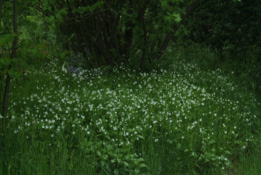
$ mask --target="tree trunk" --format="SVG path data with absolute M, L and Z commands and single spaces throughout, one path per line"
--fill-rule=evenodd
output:
M 144 64 L 146 60 L 147 54 L 147 30 L 146 23 L 144 15 L 145 15 L 145 10 L 147 6 L 148 2 L 149 1 L 146 1 L 144 6 L 142 8 L 140 2 L 138 4 L 140 13 L 140 17 L 142 25 L 143 31 L 143 51 L 140 64 L 140 69 L 142 70 L 144 68 Z
M 1 25 L 2 15 L 2 10 L 3 4 L 3 0 L 0 0 L 0 23 Z
M 133 24 L 132 20 L 129 20 L 126 24 L 126 29 L 124 35 L 124 43 L 121 50 L 121 55 L 125 57 L 126 61 L 128 61 L 130 57 L 129 52 L 130 54 L 130 47 L 132 46 L 133 34 Z M 130 7 L 127 12 L 129 15 L 133 15 L 133 0 L 130 0 L 129 3 L 129 7 Z
M 13 17 L 14 33 L 16 34 L 13 43 L 11 57 L 10 59 L 13 59 L 16 55 L 16 49 L 18 39 L 17 36 L 17 0 L 14 0 L 13 3 Z M 8 106 L 8 98 L 10 86 L 11 78 L 11 77 L 7 72 L 6 79 L 5 91 L 4 93 L 2 109 L 2 115 L 5 119 L 6 117 Z M 11 66 L 9 66 L 8 70 L 12 69 L 11 68 Z

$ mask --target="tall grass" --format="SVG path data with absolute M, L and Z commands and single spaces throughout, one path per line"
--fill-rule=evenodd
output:
M 160 69 L 147 73 L 135 71 L 123 66 L 109 70 L 102 69 L 92 70 L 82 70 L 74 73 L 68 71 L 54 61 L 41 69 L 30 68 L 21 82 L 13 82 L 13 86 L 8 118 L 9 122 L 7 126 L 1 133 L 1 155 L 0 174 L 4 175 L 9 174 L 88 174 L 92 175 L 143 174 L 228 174 L 233 171 L 233 166 L 240 156 L 252 150 L 256 143 L 260 132 L 260 106 L 252 92 L 240 86 L 233 81 L 233 72 L 228 73 L 218 68 L 204 69 L 197 63 L 175 56 L 168 69 Z

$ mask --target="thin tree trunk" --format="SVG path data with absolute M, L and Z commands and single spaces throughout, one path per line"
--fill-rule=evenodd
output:
M 2 14 L 3 0 L 0 0 L 0 24 L 1 26 Z M 2 99 L 2 77 L 1 75 L 0 82 L 1 82 L 0 89 L 0 105 L 2 105 L 1 101 Z M 1 51 L 1 50 L 0 49 L 0 51 Z M 1 56 L 1 55 L 0 54 L 0 56 Z
M 121 50 L 121 54 L 125 56 L 126 61 L 128 61 L 130 57 L 130 52 L 129 52 L 131 45 L 132 47 L 133 33 L 133 24 L 132 20 L 129 20 L 126 24 L 126 29 L 124 35 L 124 39 L 125 43 L 123 45 Z M 127 12 L 129 15 L 133 15 L 133 0 L 130 0 L 129 3 L 129 8 Z
M 9 59 L 13 59 L 16 55 L 16 48 L 18 39 L 17 36 L 17 0 L 14 0 L 13 3 L 13 21 L 15 37 L 13 42 L 11 58 Z M 6 118 L 7 111 L 8 107 L 8 98 L 10 86 L 11 78 L 11 77 L 7 72 L 6 79 L 6 83 L 4 95 L 3 99 L 2 114 L 3 117 Z M 8 70 L 12 69 L 11 68 L 11 66 L 9 66 Z
M 145 61 L 146 61 L 147 53 L 147 31 L 145 19 L 144 14 L 145 16 L 145 11 L 148 1 L 146 1 L 144 7 L 141 7 L 140 1 L 138 4 L 141 17 L 140 16 L 141 20 L 143 29 L 143 51 L 140 64 L 140 69 L 143 69 Z
M 2 10 L 3 4 L 3 0 L 0 0 L 0 23 L 1 25 L 2 15 Z

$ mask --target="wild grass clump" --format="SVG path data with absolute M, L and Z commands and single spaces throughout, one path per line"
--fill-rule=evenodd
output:
M 240 154 L 249 150 L 255 145 L 258 132 L 259 115 L 258 110 L 260 105 L 252 94 L 232 82 L 229 74 L 225 76 L 220 69 L 203 71 L 195 64 L 179 60 L 177 64 L 172 64 L 171 69 L 154 71 L 143 73 L 121 67 L 108 72 L 101 70 L 81 70 L 78 74 L 68 71 L 62 72 L 62 67 L 52 62 L 46 67 L 40 70 L 31 69 L 27 74 L 23 83 L 15 83 L 9 109 L 9 123 L 7 127 L 2 148 L 2 167 L 11 174 L 39 174 L 89 174 L 172 174 L 176 173 L 203 174 L 224 174 L 230 171 L 231 165 Z

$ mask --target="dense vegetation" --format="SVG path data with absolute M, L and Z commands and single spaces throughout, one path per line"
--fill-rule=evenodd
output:
M 4 1 L 0 0 L 0 105 L 0 175 L 13 174 L 78 174 L 103 175 L 148 174 L 155 175 L 184 174 L 199 175 L 203 174 L 232 175 L 244 174 L 257 175 L 261 173 L 260 133 L 261 125 L 260 97 L 261 93 L 260 29 L 261 21 L 261 3 L 257 1 L 193 0 L 146 0 L 142 1 L 134 0 L 121 1 L 83 0 L 55 0 L 35 1 L 20 0 Z

